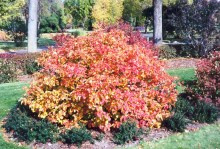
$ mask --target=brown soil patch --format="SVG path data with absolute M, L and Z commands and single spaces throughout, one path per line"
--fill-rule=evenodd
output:
M 180 58 L 176 59 L 164 60 L 165 62 L 165 68 L 167 69 L 171 69 L 186 68 L 196 68 L 196 65 L 199 60 L 200 59 L 190 58 Z

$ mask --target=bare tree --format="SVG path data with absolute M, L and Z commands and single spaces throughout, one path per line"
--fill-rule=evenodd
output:
M 38 14 L 38 10 L 39 0 L 29 0 L 29 10 L 28 27 L 28 52 L 37 52 L 37 30 Z
M 154 43 L 158 45 L 162 43 L 162 0 L 153 0 L 154 12 L 154 30 L 153 35 Z

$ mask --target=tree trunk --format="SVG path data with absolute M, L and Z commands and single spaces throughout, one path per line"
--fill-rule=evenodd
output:
M 28 27 L 28 52 L 37 52 L 37 29 L 38 13 L 38 8 L 39 0 L 29 0 L 29 10 Z
M 157 44 L 158 45 L 162 43 L 162 0 L 153 0 L 154 12 L 154 30 L 153 34 L 154 44 Z

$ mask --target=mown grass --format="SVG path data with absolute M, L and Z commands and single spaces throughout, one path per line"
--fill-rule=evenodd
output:
M 138 149 L 142 148 L 147 149 L 219 149 L 220 147 L 220 125 L 219 123 L 217 124 L 213 124 L 202 128 L 198 131 L 187 133 L 179 133 L 157 141 L 145 142 L 140 143 L 136 148 Z
M 16 103 L 19 99 L 24 93 L 24 90 L 22 88 L 25 86 L 27 86 L 27 83 L 8 83 L 4 84 L 1 84 L 0 87 L 0 121 L 6 116 L 9 111 Z M 0 132 L 0 148 L 3 149 L 23 149 L 26 147 L 18 147 L 17 145 L 10 143 L 5 142 L 3 138 L 2 139 L 2 135 Z
M 185 87 L 184 85 L 186 85 L 191 82 L 195 80 L 196 80 L 195 69 L 193 68 L 183 68 L 179 69 L 173 69 L 167 70 L 167 73 L 170 74 L 170 75 L 178 78 L 176 82 L 177 86 L 178 87 L 176 87 L 179 93 L 182 93 L 184 91 Z
M 168 73 L 172 76 L 174 76 L 178 77 L 179 81 L 191 81 L 196 80 L 195 71 L 195 69 L 193 68 L 183 68 L 179 69 L 173 69 L 167 70 L 167 74 Z

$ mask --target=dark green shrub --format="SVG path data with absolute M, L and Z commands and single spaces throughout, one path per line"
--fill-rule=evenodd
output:
M 183 114 L 189 118 L 192 118 L 193 116 L 194 111 L 194 107 L 190 101 L 185 99 L 186 98 L 179 97 L 175 105 L 174 111 L 175 113 L 179 112 L 177 113 L 181 113 Z
M 216 121 L 218 117 L 218 109 L 214 106 L 210 104 L 206 103 L 202 101 L 197 101 L 196 105 L 195 106 L 193 116 L 193 120 L 200 122 L 212 123 Z
M 172 116 L 168 118 L 163 121 L 162 126 L 163 126 L 167 128 L 176 132 L 183 132 L 185 129 L 187 124 L 187 120 L 185 119 L 184 114 L 183 114 L 179 112 L 176 113 Z
M 118 144 L 124 144 L 129 141 L 132 141 L 140 137 L 144 132 L 142 129 L 138 129 L 135 122 L 130 121 L 126 121 L 128 122 L 123 123 L 119 128 L 118 132 L 114 133 L 114 134 L 113 138 L 115 143 Z
M 34 118 L 36 116 L 34 115 L 33 115 L 27 107 L 22 106 L 19 104 L 11 110 L 9 114 L 5 124 L 3 126 L 6 130 L 8 132 L 13 132 L 13 136 L 19 140 L 20 141 L 25 141 L 29 143 L 30 142 L 34 141 L 34 140 L 38 142 L 45 143 L 48 141 L 54 142 L 57 138 L 58 131 L 58 127 L 55 125 L 54 125 L 47 121 L 43 120 L 38 120 Z
M 77 146 L 81 146 L 82 143 L 86 141 L 91 141 L 89 142 L 93 143 L 93 139 L 91 134 L 86 128 L 86 127 L 81 125 L 80 128 L 72 128 L 71 130 L 67 130 L 65 133 L 61 134 L 61 137 L 64 142 L 68 144 L 76 144 Z
M 176 113 L 180 113 L 182 114 L 191 120 L 193 120 L 204 123 L 202 122 L 212 123 L 217 120 L 218 116 L 218 109 L 214 106 L 213 105 L 200 100 L 198 100 L 197 96 L 196 96 L 192 94 L 188 94 L 188 98 L 185 93 L 182 97 L 179 97 L 177 101 L 174 109 L 172 110 Z

